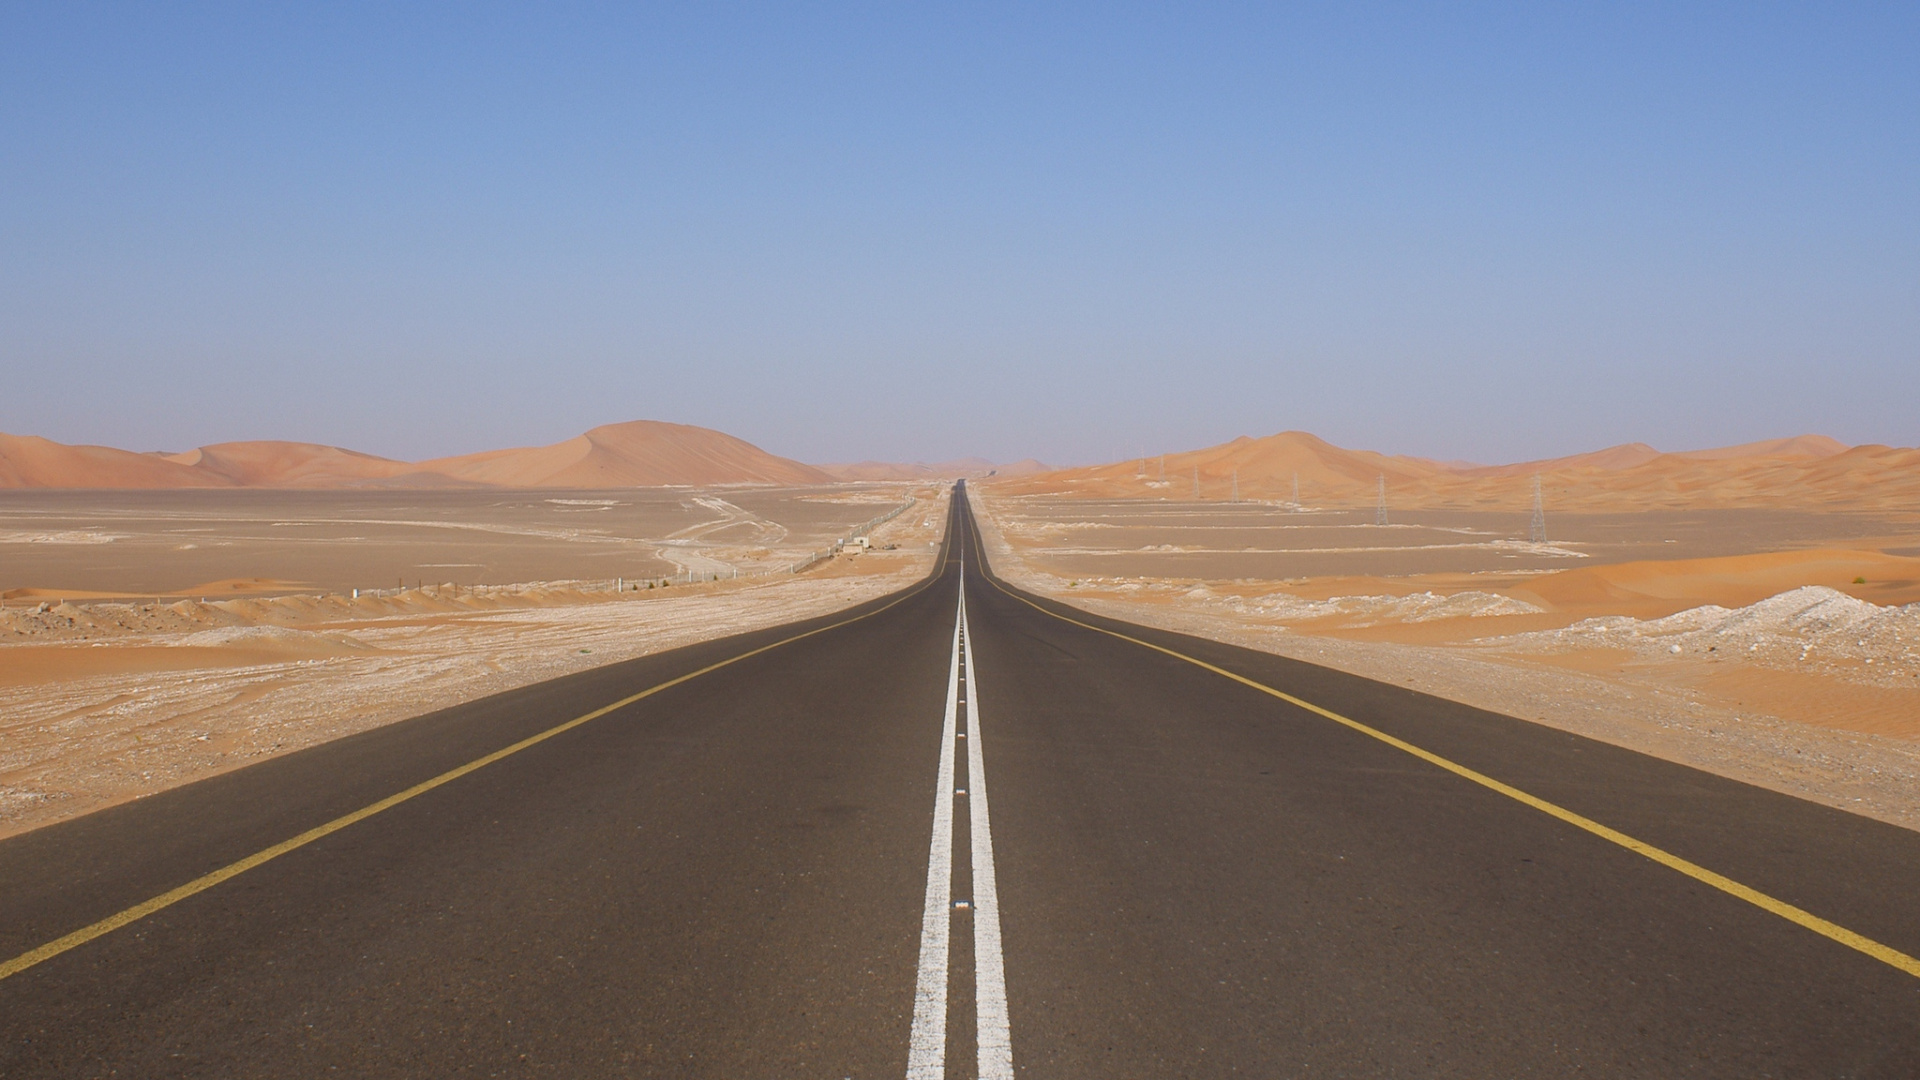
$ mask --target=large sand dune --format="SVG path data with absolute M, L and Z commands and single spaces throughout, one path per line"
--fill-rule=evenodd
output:
M 831 482 L 834 477 L 821 469 L 769 453 L 735 437 L 707 428 L 653 421 L 634 421 L 599 427 L 573 439 L 548 446 L 499 450 L 410 464 L 325 445 L 279 441 L 227 442 L 176 454 L 144 454 L 96 446 L 69 446 L 38 437 L 0 434 L 0 488 L 269 488 L 438 487 L 589 488 L 750 483 L 793 485 Z
M 17 436 L 0 433 L 0 488 L 132 488 L 147 489 L 233 486 L 231 480 L 212 478 L 167 457 L 136 453 L 100 446 L 60 444 L 37 436 Z
M 729 483 L 805 484 L 830 482 L 833 478 L 818 468 L 772 455 L 742 440 L 711 429 L 652 421 L 637 421 L 594 428 L 580 437 L 543 447 L 497 451 L 424 462 L 420 469 L 459 479 L 500 486 L 596 488 L 674 484 L 707 485 Z
M 1550 509 L 1633 510 L 1662 508 L 1794 506 L 1804 508 L 1898 509 L 1920 505 L 1920 449 L 1868 445 L 1849 447 L 1825 436 L 1809 435 L 1699 451 L 1667 453 L 1637 442 L 1564 458 L 1495 466 L 1446 462 L 1341 448 L 1305 432 L 1286 432 L 1258 439 L 1245 437 L 1207 449 L 995 481 L 995 489 L 1011 494 L 1070 494 L 1103 497 L 1293 500 L 1296 482 L 1301 503 L 1311 506 L 1371 506 L 1384 477 L 1389 507 L 1456 508 L 1525 508 L 1531 502 L 1533 478 L 1539 478 Z
M 355 486 L 372 481 L 385 480 L 414 471 L 410 464 L 325 445 L 280 441 L 253 441 L 216 444 L 169 456 L 164 459 L 189 467 L 208 481 L 204 486 L 219 486 L 223 480 L 234 486 L 278 488 L 325 488 Z

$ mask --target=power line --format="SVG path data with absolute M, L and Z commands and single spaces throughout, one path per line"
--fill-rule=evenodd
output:
M 1533 479 L 1533 507 L 1530 528 L 1530 538 L 1533 543 L 1542 544 L 1547 542 L 1541 478 L 1537 474 Z

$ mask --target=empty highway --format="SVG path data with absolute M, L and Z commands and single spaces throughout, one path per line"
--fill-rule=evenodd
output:
M 828 618 L 649 656 L 423 716 L 0 842 L 0 1077 L 36 1077 L 1140 1077 L 1917 1077 L 1920 1057 L 1920 835 L 1521 721 L 1270 655 L 1094 617 L 1006 587 L 983 559 L 961 496 L 935 574 L 913 590 Z

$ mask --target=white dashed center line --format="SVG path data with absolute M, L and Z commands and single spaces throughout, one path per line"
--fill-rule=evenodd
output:
M 962 563 L 960 599 L 956 617 L 936 795 L 913 1022 L 909 1045 L 908 1080 L 945 1080 L 949 960 L 952 921 L 957 910 L 971 915 L 974 934 L 975 983 L 978 1076 L 983 1080 L 1013 1080 L 1011 1042 L 983 758 L 975 693 L 962 696 L 963 679 L 970 684 L 974 666 L 965 608 L 965 569 Z M 957 900 L 952 897 L 955 815 L 954 802 L 962 797 L 968 799 L 973 897 Z M 970 731 L 975 737 L 967 740 L 969 789 L 955 788 L 956 746 Z M 962 705 L 965 710 L 965 731 L 958 724 Z

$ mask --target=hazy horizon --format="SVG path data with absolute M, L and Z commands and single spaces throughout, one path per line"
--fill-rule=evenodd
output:
M 1298 429 L 1235 435 L 1211 443 L 1165 448 L 1084 461 L 1041 461 L 1048 467 L 1060 469 L 1117 464 L 1164 455 L 1201 451 L 1221 447 L 1245 438 L 1257 440 L 1290 433 Z M 994 459 L 975 454 L 960 454 L 944 458 L 877 458 L 872 456 L 831 460 L 794 459 L 810 465 L 848 466 L 871 462 L 905 465 L 935 465 L 971 461 L 1001 466 L 1017 465 L 1041 459 L 1031 457 Z M 287 440 L 264 435 L 260 439 L 234 440 L 175 447 L 141 447 L 98 443 L 92 444 L 138 453 L 173 455 L 223 443 L 292 442 L 312 444 L 313 440 Z M 1419 458 L 1452 467 L 1496 466 L 1522 464 L 1547 458 L 1531 458 L 1494 461 L 1459 458 L 1440 458 L 1433 455 L 1402 451 L 1380 451 L 1408 457 Z M 1661 453 L 1685 453 L 1726 448 L 1740 444 L 1716 444 L 1697 446 L 1654 446 Z M 1645 443 L 1624 442 L 1584 448 L 1550 456 L 1554 458 L 1568 457 Z M 1755 444 L 1825 435 L 1817 432 L 1801 432 L 1746 441 Z M 470 452 L 475 453 L 551 445 L 541 443 L 482 447 Z M 389 455 L 374 455 L 400 461 L 421 462 L 458 455 L 429 455 L 413 458 L 393 458 Z M 1334 443 L 1338 449 L 1353 451 L 1378 451 L 1375 447 Z M 355 452 L 372 453 L 359 447 L 334 443 L 317 443 Z M 758 446 L 753 439 L 722 429 L 715 429 Z M 9 435 L 40 435 L 29 431 L 0 432 Z M 564 442 L 593 429 L 586 430 L 553 441 Z M 647 423 L 659 418 L 636 418 Z M 1318 438 L 1317 432 L 1305 432 Z
M 599 424 L 646 417 L 715 428 L 803 462 L 985 458 L 1084 465 L 1302 428 L 1347 448 L 1495 463 L 1559 456 L 1637 440 L 1675 451 L 1817 432 L 1851 443 L 1920 444 L 1910 403 L 1920 390 L 1920 15 L 1909 6 L 1558 10 L 970 8 L 963 12 L 714 8 L 660 12 L 490 6 L 437 10 L 17 9 L 4 16 L 0 258 L 0 431 L 140 450 L 281 437 L 410 460 L 563 440 Z

